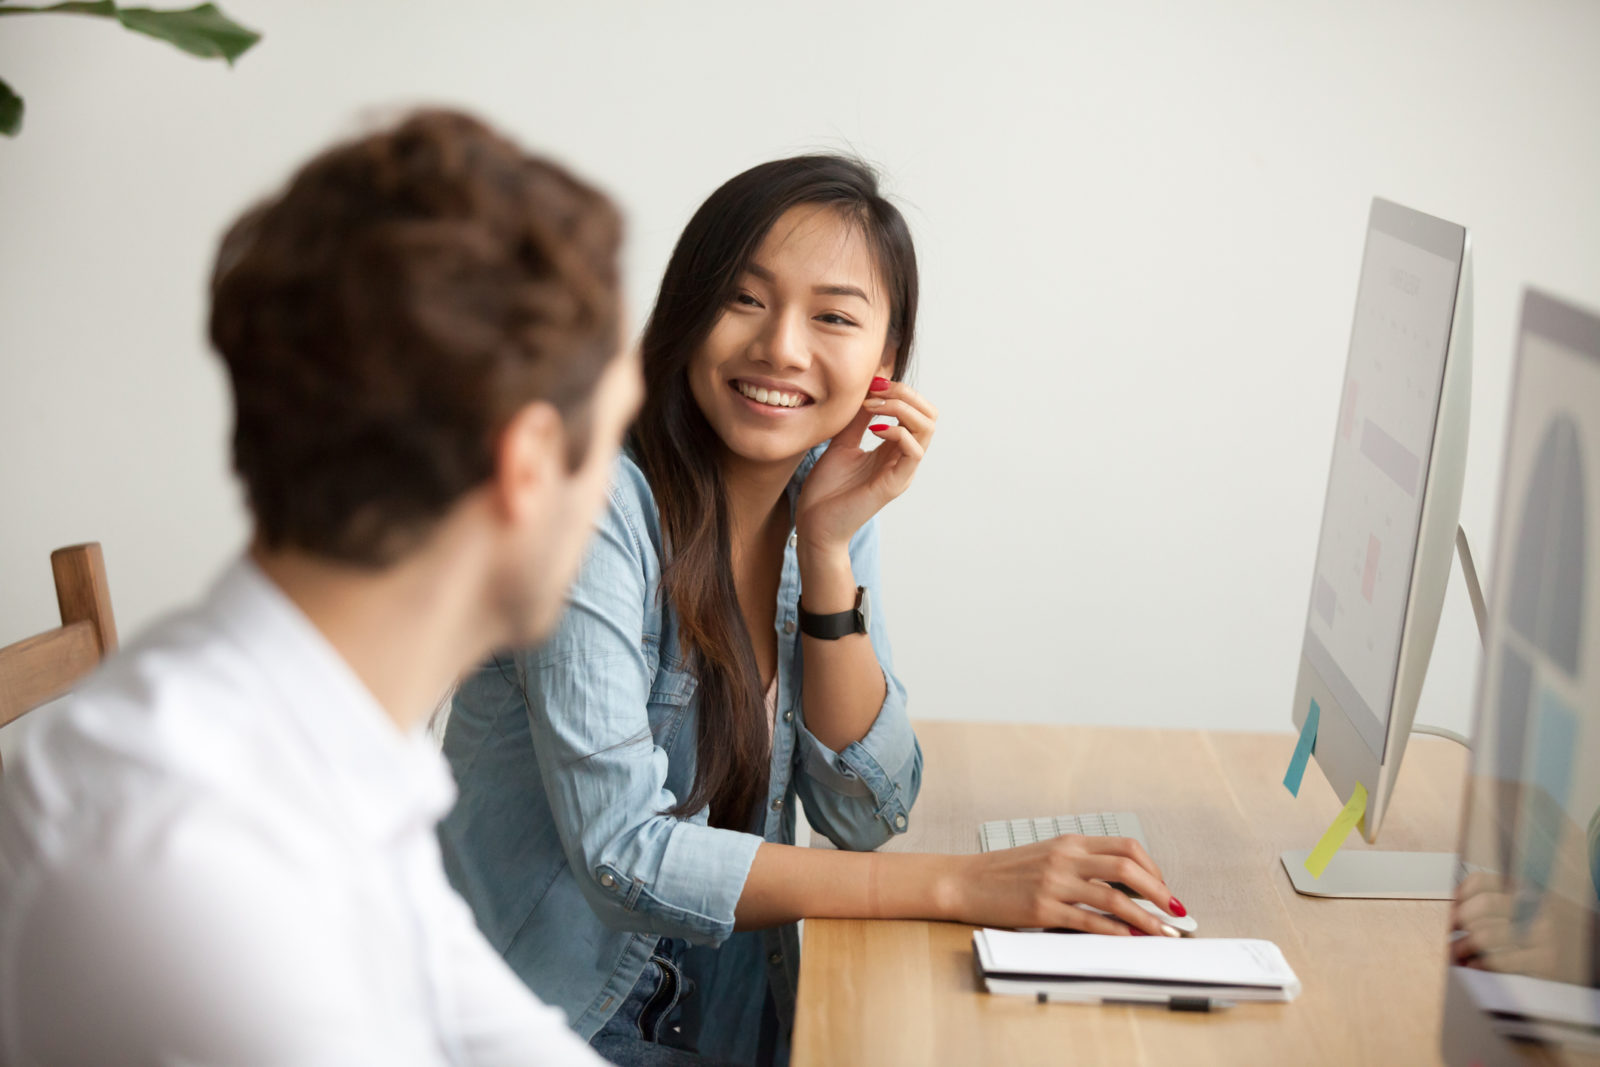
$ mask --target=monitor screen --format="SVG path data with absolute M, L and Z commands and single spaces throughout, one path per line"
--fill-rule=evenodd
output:
M 1452 907 L 1452 978 L 1504 1036 L 1553 1040 L 1566 1049 L 1557 1062 L 1593 1062 L 1600 1053 L 1600 321 L 1532 292 L 1527 298 L 1507 432 L 1486 649 L 1479 677 L 1476 720 L 1460 850 L 1465 872 Z
M 1460 227 L 1375 199 L 1367 235 L 1304 638 L 1304 654 L 1376 757 L 1382 759 L 1399 662 L 1400 649 L 1463 254 L 1464 232 Z

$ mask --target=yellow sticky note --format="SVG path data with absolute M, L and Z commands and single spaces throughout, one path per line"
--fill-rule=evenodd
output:
M 1320 878 L 1326 867 L 1340 848 L 1350 832 L 1358 823 L 1364 826 L 1364 816 L 1368 792 L 1359 780 L 1355 785 L 1349 800 L 1313 849 L 1305 862 L 1305 868 L 1315 877 Z

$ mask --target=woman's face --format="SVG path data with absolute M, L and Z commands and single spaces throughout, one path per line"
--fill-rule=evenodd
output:
M 801 205 L 786 212 L 771 227 L 707 338 L 689 365 L 690 388 L 702 412 L 731 453 L 754 462 L 790 461 L 840 432 L 860 411 L 874 375 L 888 376 L 894 357 L 886 345 L 890 310 L 871 250 L 860 228 L 826 205 Z

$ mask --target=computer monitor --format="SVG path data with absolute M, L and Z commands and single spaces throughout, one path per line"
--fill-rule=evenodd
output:
M 1478 682 L 1473 743 L 1459 848 L 1466 873 L 1454 901 L 1442 1049 L 1449 1064 L 1600 1063 L 1600 318 L 1530 290 L 1524 299 L 1499 498 L 1492 604 Z
M 1343 803 L 1360 783 L 1367 793 L 1363 836 L 1376 840 L 1402 760 L 1435 638 L 1450 571 L 1464 477 L 1471 387 L 1471 267 L 1469 235 L 1458 225 L 1375 197 L 1370 213 L 1292 711 L 1296 729 L 1303 727 L 1314 703 L 1319 711 L 1312 755 Z M 1285 852 L 1281 859 L 1297 890 L 1311 895 L 1448 898 L 1454 883 L 1451 854 L 1343 850 L 1318 877 L 1305 867 L 1309 850 Z

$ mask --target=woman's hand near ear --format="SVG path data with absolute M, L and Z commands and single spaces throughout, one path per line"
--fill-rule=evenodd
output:
M 836 436 L 808 476 L 796 507 L 796 529 L 802 542 L 828 547 L 844 547 L 865 522 L 909 487 L 935 433 L 939 410 L 908 385 L 876 377 L 858 415 Z M 869 453 L 861 448 L 862 434 L 870 430 L 885 443 Z M 896 418 L 898 426 L 881 422 L 886 417 Z

